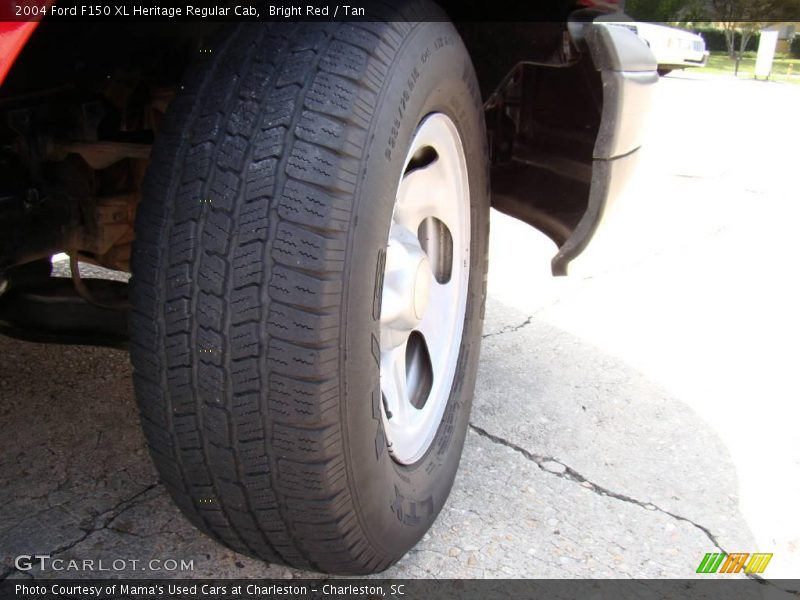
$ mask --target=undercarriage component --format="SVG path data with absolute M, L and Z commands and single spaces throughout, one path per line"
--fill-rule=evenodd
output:
M 112 269 L 127 271 L 133 237 L 133 223 L 139 188 L 148 160 L 150 144 L 106 141 L 59 142 L 54 135 L 45 135 L 38 132 L 47 122 L 49 111 L 41 110 L 19 111 L 8 117 L 17 136 L 11 138 L 16 152 L 9 150 L 0 155 L 0 180 L 5 191 L 0 194 L 0 271 L 11 266 L 49 257 L 59 252 L 79 253 L 82 259 Z M 82 135 L 93 137 L 92 131 L 84 131 Z M 72 112 L 95 113 L 89 110 L 76 110 Z
M 129 262 L 132 242 L 134 237 L 133 228 L 136 205 L 138 201 L 138 193 L 131 193 L 96 199 L 84 212 L 82 226 L 74 230 L 66 243 L 66 248 L 71 254 L 108 268 L 127 272 Z
M 96 170 L 103 169 L 125 158 L 132 158 L 149 159 L 151 146 L 147 144 L 141 144 L 109 141 L 77 142 L 66 143 L 53 141 L 48 146 L 48 160 L 63 160 L 68 154 L 76 154 L 81 156 L 89 166 Z
M 82 260 L 120 271 L 127 271 L 133 238 L 133 228 L 138 192 L 123 193 L 104 196 L 94 196 L 89 191 L 76 193 L 73 188 L 41 195 L 38 187 L 20 188 L 6 194 L 0 193 L 0 273 L 8 268 L 49 257 L 63 251 L 79 255 Z M 136 173 L 143 171 L 145 161 L 136 161 L 143 163 L 141 167 L 134 167 Z M 72 171 L 74 175 L 82 172 L 79 168 Z M 73 161 L 63 162 L 82 162 L 76 156 Z M 70 168 L 63 165 L 65 171 Z
M 37 36 L 4 86 L 0 99 L 0 273 L 10 267 L 64 252 L 80 256 L 81 260 L 117 270 L 127 270 L 133 238 L 133 222 L 141 181 L 148 162 L 153 139 L 163 112 L 173 93 L 174 83 L 161 82 L 153 69 L 144 76 L 143 56 L 129 57 L 125 46 L 106 69 L 72 78 L 59 84 L 65 73 L 39 62 L 49 45 L 67 32 L 43 27 L 50 34 Z M 84 54 L 71 46 L 57 56 L 69 55 L 72 68 L 80 70 Z
M 79 262 L 76 254 L 72 254 L 69 261 L 71 274 L 71 279 L 74 287 L 80 297 L 90 304 L 97 307 L 114 310 L 127 310 L 130 306 L 126 297 L 122 297 L 122 294 L 117 294 L 117 297 L 110 300 L 98 297 L 91 288 L 81 276 Z M 103 295 L 108 296 L 108 294 Z
M 31 185 L 20 176 L 22 168 L 15 156 L 0 155 L 0 177 L 3 187 L 0 191 L 0 274 L 11 267 L 49 257 L 65 248 L 63 235 L 77 225 L 77 217 L 74 204 L 63 194 L 42 195 L 37 187 Z

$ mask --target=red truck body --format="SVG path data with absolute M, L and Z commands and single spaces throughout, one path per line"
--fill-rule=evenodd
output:
M 6 76 L 17 57 L 38 25 L 39 21 L 30 21 L 26 22 L 0 22 L 0 84 L 1 86 Z

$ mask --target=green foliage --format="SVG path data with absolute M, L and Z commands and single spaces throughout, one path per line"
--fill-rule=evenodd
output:
M 769 22 L 796 21 L 800 18 L 800 0 L 706 0 L 712 20 L 726 23 Z
M 673 22 L 685 20 L 684 17 L 685 12 L 695 4 L 696 0 L 626 0 L 625 5 L 625 12 L 637 21 L 652 22 Z
M 790 51 L 791 55 L 796 58 L 800 58 L 800 34 L 795 34 L 791 40 Z

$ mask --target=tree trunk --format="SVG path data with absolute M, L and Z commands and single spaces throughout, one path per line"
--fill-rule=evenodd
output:
M 726 28 L 724 32 L 726 44 L 728 52 L 729 58 L 734 59 L 735 57 L 735 29 L 731 28 Z
M 743 32 L 742 35 L 740 45 L 740 49 L 739 53 L 740 57 L 743 56 L 750 39 L 753 37 L 754 33 L 752 32 Z
M 741 35 L 739 50 L 736 59 L 735 76 L 738 76 L 740 62 L 742 58 L 750 38 L 752 37 L 753 33 L 747 31 L 743 31 Z

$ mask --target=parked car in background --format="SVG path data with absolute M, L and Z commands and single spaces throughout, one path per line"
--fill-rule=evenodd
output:
M 702 67 L 706 65 L 709 54 L 704 40 L 701 35 L 677 28 L 651 23 L 632 22 L 618 24 L 633 31 L 649 46 L 657 61 L 659 74 L 663 76 L 675 69 L 682 69 L 688 67 Z

